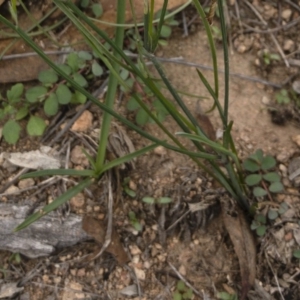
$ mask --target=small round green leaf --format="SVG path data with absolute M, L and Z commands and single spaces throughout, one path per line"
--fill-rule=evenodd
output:
M 136 99 L 133 97 L 131 97 L 128 101 L 126 107 L 129 111 L 133 111 L 139 108 L 140 106 Z
M 17 112 L 15 116 L 15 120 L 17 120 L 17 121 L 22 119 L 26 117 L 27 116 L 29 112 L 28 107 L 24 106 L 20 108 Z
M 263 159 L 263 151 L 261 149 L 257 149 L 255 153 L 249 156 L 251 157 L 248 157 L 254 160 L 258 162 L 256 163 L 261 163 Z
M 161 29 L 160 36 L 161 37 L 165 38 L 169 38 L 172 32 L 172 30 L 170 26 L 164 25 L 163 25 Z
M 93 58 L 92 54 L 86 51 L 79 51 L 78 53 L 78 57 L 84 60 L 91 60 Z
M 179 292 L 175 291 L 173 294 L 173 300 L 182 300 L 182 296 Z
M 73 77 L 77 84 L 78 83 L 81 87 L 85 87 L 89 84 L 88 83 L 86 80 L 81 74 L 75 73 L 73 76 Z
M 255 197 L 262 197 L 266 195 L 267 195 L 267 191 L 260 187 L 256 187 L 253 189 L 253 193 Z
M 278 216 L 278 211 L 277 210 L 269 209 L 268 214 L 268 218 L 271 220 L 275 220 Z
M 38 78 L 41 83 L 48 84 L 52 84 L 57 82 L 58 81 L 58 77 L 56 73 L 51 69 L 47 70 L 44 70 L 39 73 Z
M 289 207 L 286 202 L 282 202 L 280 205 L 278 212 L 280 214 L 284 214 L 289 208 Z
M 284 188 L 281 182 L 273 182 L 269 187 L 269 191 L 273 193 L 276 193 L 280 192 L 284 190 Z
M 157 199 L 157 203 L 162 204 L 168 204 L 172 202 L 172 199 L 168 197 L 161 197 Z
M 72 70 L 70 66 L 65 64 L 60 64 L 56 66 L 59 67 L 61 71 L 64 71 L 62 72 L 66 73 L 66 75 L 70 75 L 72 72 Z
M 296 258 L 300 259 L 300 249 L 295 250 L 293 252 L 293 256 Z
M 64 105 L 70 103 L 70 102 L 72 98 L 72 94 L 70 90 L 66 85 L 62 84 L 60 84 L 56 90 L 56 95 L 58 103 Z
M 143 126 L 148 122 L 149 118 L 149 116 L 145 110 L 141 109 L 139 109 L 136 115 L 136 121 L 138 125 Z
M 6 94 L 7 95 L 7 99 L 11 105 L 12 104 L 19 102 L 20 98 L 23 93 L 24 89 L 24 85 L 22 83 L 18 83 L 14 85 L 13 85 L 10 90 L 8 90 Z
M 183 292 L 184 292 L 186 288 L 185 283 L 181 280 L 180 279 L 177 283 L 176 288 L 178 291 Z
M 254 220 L 253 220 L 250 227 L 252 231 L 253 230 L 255 230 L 261 225 L 259 223 Z
M 70 53 L 67 57 L 67 63 L 71 68 L 73 72 L 77 72 L 79 68 L 79 58 L 77 54 L 78 53 Z
M 166 40 L 160 39 L 159 38 L 158 43 L 159 45 L 163 46 L 167 46 L 168 44 L 168 42 Z
M 46 127 L 46 123 L 45 122 L 42 118 L 35 116 L 31 116 L 27 124 L 27 128 L 26 126 L 27 131 L 30 136 L 40 136 L 43 134 Z
M 12 120 L 8 120 L 4 125 L 2 130 L 2 134 L 6 142 L 10 144 L 14 144 L 18 141 L 20 134 L 21 128 L 19 124 L 16 121 Z
M 266 224 L 266 219 L 265 215 L 261 214 L 257 214 L 256 216 L 255 214 L 255 220 L 260 224 Z
M 126 80 L 127 79 L 129 75 L 129 71 L 127 69 L 121 68 L 120 77 L 124 80 Z
M 47 99 L 45 100 L 44 105 L 44 112 L 49 116 L 53 116 L 57 114 L 59 106 L 56 94 L 52 93 L 51 93 Z
M 26 100 L 30 103 L 35 103 L 39 101 L 39 99 L 42 99 L 45 95 L 47 93 L 47 89 L 45 87 L 41 86 L 36 86 L 31 88 L 26 91 L 25 96 Z
M 103 75 L 103 69 L 95 60 L 92 64 L 92 72 L 94 75 L 95 76 L 99 76 Z
M 257 162 L 252 159 L 248 159 L 250 158 L 246 159 L 243 163 L 244 168 L 248 171 L 252 172 L 256 172 L 256 171 L 260 170 L 260 166 Z
M 99 17 L 103 14 L 103 9 L 101 4 L 100 3 L 97 3 L 93 4 L 91 8 L 92 8 L 93 13 L 97 19 Z
M 279 174 L 275 172 L 269 172 L 271 173 L 264 174 L 263 177 L 266 181 L 273 182 L 280 182 L 281 178 Z
M 86 101 L 86 96 L 81 93 L 77 91 L 75 91 L 75 92 L 72 96 L 71 103 L 74 104 L 84 104 Z
M 142 225 L 137 221 L 133 221 L 135 222 L 132 222 L 133 227 L 138 231 L 142 231 Z
M 264 170 L 268 170 L 275 167 L 276 165 L 276 161 L 273 156 L 267 155 L 269 156 L 265 156 L 262 161 L 261 168 Z
M 248 186 L 251 186 L 258 185 L 262 179 L 262 175 L 260 174 L 251 174 L 246 177 L 245 181 Z
M 266 231 L 266 226 L 264 225 L 259 226 L 256 230 L 256 234 L 259 236 L 261 236 L 265 235 Z
M 146 196 L 148 197 L 143 197 L 142 200 L 144 203 L 151 204 L 151 205 L 155 203 L 155 199 L 152 197 L 150 197 Z
M 125 193 L 132 198 L 136 197 L 136 192 L 130 189 L 129 187 L 125 186 L 124 189 Z
M 87 8 L 89 5 L 89 0 L 81 0 L 80 5 L 82 8 Z

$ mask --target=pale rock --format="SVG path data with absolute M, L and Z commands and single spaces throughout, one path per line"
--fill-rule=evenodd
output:
M 300 94 L 300 80 L 296 80 L 292 83 L 292 87 L 294 91 L 298 94 Z
M 79 269 L 77 272 L 77 276 L 82 277 L 86 275 L 86 270 L 83 268 Z
M 184 276 L 186 275 L 186 269 L 184 265 L 180 265 L 180 266 L 178 270 L 181 275 Z
M 18 187 L 21 189 L 25 189 L 29 187 L 31 187 L 35 185 L 35 181 L 31 178 L 27 178 L 27 179 L 20 180 L 19 184 L 18 182 Z
M 85 132 L 91 129 L 93 121 L 93 117 L 92 113 L 87 110 L 81 114 L 81 115 L 74 123 L 71 129 L 74 131 L 79 132 Z
M 5 192 L 7 194 L 13 194 L 19 192 L 19 188 L 17 186 L 13 185 L 9 187 Z
M 159 156 L 165 156 L 167 154 L 167 150 L 162 146 L 159 146 L 154 149 L 154 153 Z
M 292 10 L 288 8 L 289 9 L 285 9 L 281 12 L 281 16 L 285 21 L 289 21 L 291 17 L 292 13 Z
M 261 102 L 265 105 L 269 105 L 270 103 L 270 98 L 266 96 L 263 96 L 261 101 L 263 101 Z
M 138 268 L 134 268 L 135 272 L 136 275 L 139 280 L 145 280 L 146 278 L 146 276 L 145 271 Z
M 283 50 L 287 52 L 293 52 L 295 49 L 295 42 L 292 40 L 290 39 L 288 39 L 284 41 L 283 46 Z
M 280 164 L 279 167 L 279 169 L 284 177 L 288 176 L 287 175 L 287 168 L 284 164 Z
M 138 246 L 134 245 L 130 246 L 130 251 L 131 255 L 137 255 L 142 253 Z
M 297 135 L 292 137 L 292 141 L 297 144 L 298 147 L 300 147 L 300 135 Z
M 85 198 L 83 194 L 84 193 L 80 193 L 75 196 L 71 198 L 70 203 L 72 207 L 76 208 L 80 208 L 84 206 L 85 202 Z
M 70 157 L 72 163 L 85 167 L 89 166 L 89 162 L 85 154 L 83 153 L 82 148 L 81 146 L 77 145 L 72 149 Z
M 137 186 L 135 182 L 131 180 L 129 182 L 129 188 L 134 191 L 138 190 L 137 189 Z

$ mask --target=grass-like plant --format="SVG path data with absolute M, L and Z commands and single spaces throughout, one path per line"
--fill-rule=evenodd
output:
M 32 172 L 22 177 L 30 177 L 60 175 L 78 176 L 83 178 L 79 183 L 38 212 L 34 213 L 15 229 L 20 230 L 65 202 L 91 184 L 94 180 L 98 180 L 106 171 L 114 167 L 148 151 L 159 145 L 184 154 L 188 156 L 201 168 L 222 185 L 241 207 L 248 210 L 247 192 L 243 178 L 243 170 L 238 157 L 231 134 L 232 124 L 228 119 L 229 93 L 229 62 L 226 41 L 227 41 L 225 21 L 223 11 L 222 0 L 217 0 L 218 4 L 224 50 L 225 92 L 223 101 L 220 100 L 219 91 L 218 65 L 214 41 L 209 22 L 214 11 L 210 10 L 210 18 L 208 19 L 199 1 L 195 0 L 193 2 L 204 25 L 210 48 L 214 73 L 214 83 L 210 84 L 201 71 L 197 70 L 199 78 L 209 92 L 213 101 L 211 109 L 217 109 L 223 126 L 223 138 L 221 142 L 217 142 L 210 139 L 166 76 L 161 66 L 153 54 L 159 43 L 162 29 L 165 23 L 166 10 L 168 1 L 164 1 L 157 26 L 154 29 L 153 22 L 155 18 L 154 7 L 154 0 L 145 1 L 144 20 L 144 33 L 143 42 L 136 25 L 135 33 L 139 56 L 137 63 L 127 56 L 123 49 L 124 27 L 120 26 L 116 27 L 115 39 L 111 39 L 101 30 L 75 5 L 70 1 L 54 0 L 55 5 L 61 10 L 81 33 L 92 50 L 106 66 L 110 71 L 108 88 L 105 103 L 101 103 L 73 78 L 53 62 L 19 27 L 0 15 L 0 21 L 12 29 L 44 59 L 54 71 L 74 89 L 83 95 L 104 111 L 97 154 L 95 159 L 89 157 L 92 168 L 88 170 L 51 170 Z M 170 132 L 164 125 L 159 117 L 146 105 L 138 94 L 132 95 L 138 104 L 138 108 L 146 112 L 150 119 L 154 121 L 165 136 L 161 139 L 155 137 L 117 113 L 113 109 L 117 85 L 120 84 L 126 91 L 130 88 L 120 75 L 120 68 L 127 70 L 133 77 L 144 85 L 155 97 L 164 111 L 172 117 L 180 129 L 177 133 Z M 120 158 L 107 162 L 105 156 L 110 125 L 112 116 L 153 143 L 144 148 Z M 165 86 L 172 96 L 174 101 L 167 99 L 152 77 L 145 63 L 146 60 L 151 61 Z M 117 24 L 124 24 L 125 0 L 118 0 Z M 194 147 L 186 148 L 179 140 L 179 136 L 190 140 Z M 135 19 L 132 1 L 130 1 L 133 13 Z M 108 50 L 107 43 L 112 50 Z

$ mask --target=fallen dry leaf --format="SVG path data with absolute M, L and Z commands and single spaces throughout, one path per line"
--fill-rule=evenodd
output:
M 95 241 L 102 245 L 103 245 L 104 241 L 105 241 L 106 229 L 106 225 L 104 221 L 95 219 L 95 218 L 88 216 L 84 216 L 82 222 L 82 227 L 84 231 L 95 239 Z M 120 265 L 123 265 L 129 261 L 129 258 L 123 247 L 123 246 L 120 241 L 118 233 L 114 230 L 113 229 L 111 238 L 111 242 L 109 245 L 106 249 L 106 251 L 114 255 L 116 259 Z
M 226 201 L 221 201 L 223 221 L 227 231 L 234 246 L 235 252 L 238 258 L 239 262 L 241 278 L 242 286 L 241 291 L 241 295 L 239 299 L 243 300 L 247 298 L 246 297 L 249 291 L 254 284 L 256 272 L 256 248 L 253 236 L 248 223 L 245 218 L 243 211 L 235 205 L 233 209 L 229 205 L 230 201 L 227 198 Z

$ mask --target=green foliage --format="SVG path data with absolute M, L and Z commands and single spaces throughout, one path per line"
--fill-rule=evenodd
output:
M 80 5 L 82 8 L 91 10 L 93 14 L 96 18 L 99 18 L 103 13 L 103 9 L 101 4 L 95 1 L 95 3 L 89 0 L 81 0 Z
M 136 197 L 136 192 L 129 187 L 130 177 L 126 177 L 126 179 L 125 177 L 122 184 L 123 190 L 129 197 L 134 198 Z
M 41 71 L 38 76 L 40 84 L 25 90 L 23 83 L 18 83 L 12 86 L 6 93 L 6 97 L 0 97 L 3 98 L 0 104 L 0 121 L 4 122 L 3 133 L 4 140 L 11 144 L 15 144 L 19 140 L 21 129 L 18 123 L 21 120 L 26 119 L 27 123 L 26 127 L 27 133 L 31 136 L 38 136 L 42 135 L 46 128 L 46 124 L 44 120 L 39 117 L 32 115 L 42 107 L 46 116 L 51 117 L 56 115 L 62 105 L 75 104 L 84 104 L 86 101 L 86 96 L 70 87 L 54 70 L 50 69 Z M 66 63 L 57 66 L 68 75 L 72 76 L 77 83 L 83 87 L 88 86 L 88 82 L 82 73 L 87 74 L 86 77 L 92 78 L 100 76 L 104 73 L 103 69 L 95 58 L 90 52 L 84 51 L 80 51 L 77 53 L 71 53 L 67 56 Z
M 141 95 L 137 93 L 136 93 L 132 95 L 128 101 L 126 106 L 129 111 L 136 111 L 135 120 L 138 125 L 143 126 L 149 122 L 153 122 L 153 121 L 148 114 L 141 106 L 139 102 L 137 101 L 137 97 L 141 101 L 143 101 Z M 146 105 L 151 112 L 157 117 L 160 122 L 163 122 L 168 114 L 169 114 L 165 107 L 164 106 L 159 100 L 154 98 L 154 96 L 152 96 L 152 98 L 150 93 L 145 97 L 148 98 L 150 103 Z
M 191 289 L 185 285 L 185 283 L 181 280 L 179 280 L 176 285 L 176 288 L 174 292 L 173 293 L 173 300 L 191 300 L 193 297 L 193 293 L 192 289 Z
M 219 299 L 226 300 L 238 300 L 238 296 L 235 294 L 230 294 L 226 292 L 220 292 L 217 294 L 217 298 Z
M 168 197 L 163 197 L 155 198 L 147 196 L 145 197 L 143 197 L 142 200 L 144 203 L 152 205 L 155 204 L 168 204 L 172 202 L 172 199 Z
M 291 99 L 290 99 L 288 91 L 285 89 L 281 89 L 277 94 L 276 92 L 275 98 L 278 104 L 286 104 L 290 103 Z
M 140 231 L 138 232 L 142 231 L 143 227 L 142 226 L 138 220 L 134 212 L 132 211 L 130 211 L 128 215 L 131 225 L 136 229 L 134 230 Z
M 268 50 L 264 50 L 262 53 L 262 57 L 263 61 L 266 65 L 270 65 L 273 61 L 280 61 L 280 57 L 279 55 L 274 53 L 270 53 Z
M 252 173 L 245 178 L 245 182 L 249 187 L 253 188 L 253 195 L 256 197 L 263 197 L 270 193 L 276 193 L 280 192 L 284 189 L 282 184 L 280 175 L 272 170 L 276 165 L 276 160 L 272 156 L 268 155 L 264 156 L 262 149 L 258 149 L 254 154 L 250 156 L 244 161 L 243 165 L 246 171 Z

